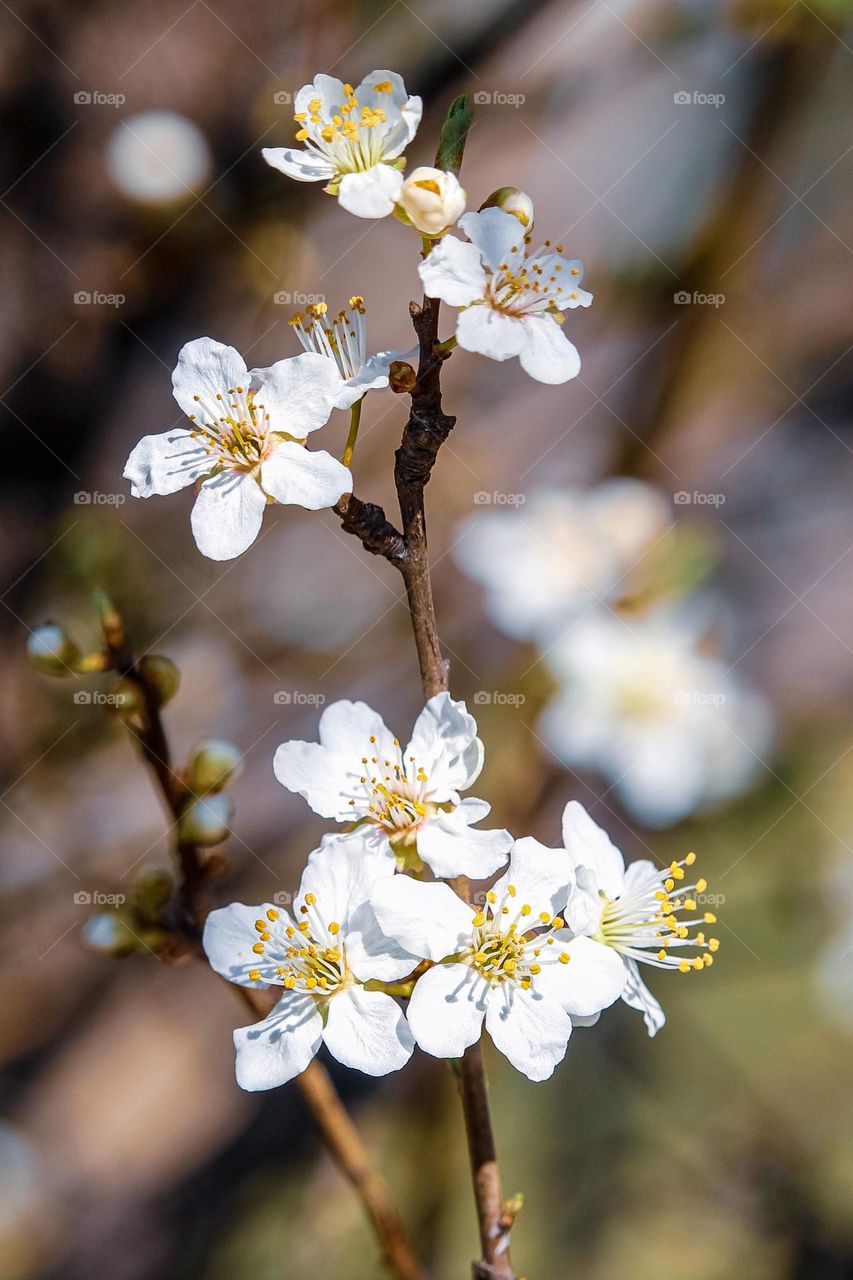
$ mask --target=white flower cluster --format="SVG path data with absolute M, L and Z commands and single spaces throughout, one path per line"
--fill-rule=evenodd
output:
M 295 119 L 304 149 L 266 148 L 262 153 L 268 164 L 300 182 L 320 181 L 352 214 L 373 220 L 391 214 L 420 232 L 429 251 L 418 269 L 427 294 L 460 309 L 455 337 L 458 347 L 501 361 L 517 355 L 528 374 L 545 383 L 563 383 L 579 373 L 580 356 L 562 332 L 565 311 L 592 303 L 592 296 L 581 288 L 582 264 L 562 257 L 562 245 L 529 251 L 534 208 L 528 197 L 511 187 L 492 194 L 480 212 L 465 213 L 467 196 L 454 173 L 421 166 L 404 178 L 404 150 L 416 133 L 422 114 L 421 98 L 409 96 L 399 74 L 377 70 L 355 87 L 323 74 L 297 93 Z M 227 560 L 244 552 L 258 537 L 266 504 L 279 502 L 313 510 L 332 507 L 353 487 L 349 468 L 326 452 L 306 449 L 307 436 L 327 424 L 334 409 L 353 409 L 368 391 L 388 387 L 391 362 L 415 353 L 391 351 L 368 355 L 364 298 L 356 296 L 332 319 L 325 302 L 317 301 L 290 322 L 306 354 L 251 371 L 235 349 L 207 337 L 187 343 L 180 353 L 173 377 L 174 396 L 191 425 L 144 437 L 130 455 L 124 472 L 134 497 L 164 496 L 195 483 L 199 484 L 191 525 L 199 550 L 214 560 Z M 463 241 L 446 233 L 458 222 L 468 239 Z
M 286 788 L 303 796 L 315 812 L 348 827 L 326 837 L 309 860 L 291 907 L 235 904 L 210 913 L 203 943 L 213 969 L 239 985 L 283 988 L 281 997 L 267 1019 L 235 1032 L 238 1082 L 249 1091 L 279 1086 L 303 1071 L 322 1044 L 342 1063 L 376 1076 L 402 1068 L 416 1045 L 436 1057 L 459 1057 L 486 1029 L 498 1049 L 531 1080 L 546 1080 L 565 1055 L 573 1024 L 588 1025 L 619 997 L 643 1013 L 651 1035 L 663 1024 L 663 1013 L 638 974 L 637 961 L 688 973 L 711 965 L 718 943 L 702 931 L 715 917 L 699 909 L 706 882 L 685 883 L 694 855 L 662 869 L 645 860 L 625 868 L 622 856 L 579 804 L 568 803 L 563 817 L 563 848 L 549 849 L 530 837 L 516 840 L 505 830 L 473 830 L 490 812 L 484 801 L 459 796 L 476 781 L 484 760 L 475 722 L 464 705 L 443 692 L 427 701 L 405 749 L 366 703 L 338 702 L 322 712 L 318 743 L 286 742 L 275 753 L 275 775 Z M 488 877 L 502 871 L 492 888 L 470 906 L 444 881 L 459 876 Z M 405 1014 L 397 998 L 409 997 Z
M 697 593 L 672 603 L 658 581 L 680 553 L 669 502 L 652 486 L 636 480 L 614 478 L 586 492 L 551 489 L 538 491 L 518 509 L 489 512 L 472 516 L 457 543 L 456 556 L 463 569 L 485 586 L 485 608 L 497 627 L 515 638 L 535 641 L 559 686 L 538 727 L 544 742 L 568 767 L 592 769 L 604 775 L 627 810 L 648 826 L 664 827 L 708 806 L 736 797 L 752 783 L 772 742 L 772 719 L 765 700 L 738 680 L 731 667 L 705 644 L 710 613 Z

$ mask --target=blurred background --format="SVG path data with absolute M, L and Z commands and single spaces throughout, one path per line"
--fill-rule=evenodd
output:
M 496 187 L 514 183 L 535 197 L 536 233 L 584 261 L 593 308 L 570 313 L 566 331 L 582 353 L 581 377 L 559 389 L 532 382 L 518 367 L 456 352 L 445 369 L 445 405 L 459 420 L 427 490 L 435 594 L 454 690 L 477 714 L 488 757 L 477 793 L 493 803 L 495 823 L 556 845 L 565 801 L 580 798 L 626 854 L 668 861 L 694 848 L 718 903 L 718 964 L 702 978 L 646 971 L 669 1020 L 655 1040 L 622 1004 L 574 1039 L 552 1081 L 534 1086 L 488 1050 L 506 1194 L 526 1193 L 512 1241 L 518 1272 L 534 1277 L 791 1280 L 853 1276 L 853 928 L 851 699 L 853 52 L 850 0 L 477 0 L 157 1 L 12 0 L 0 8 L 3 119 L 0 368 L 6 449 L 0 481 L 2 784 L 0 1275 L 1 1280 L 266 1280 L 320 1274 L 355 1280 L 380 1270 L 362 1211 L 324 1154 L 293 1087 L 258 1097 L 236 1089 L 230 1031 L 245 1018 L 235 997 L 197 961 L 167 968 L 145 953 L 114 962 L 80 943 L 88 915 L 169 857 L 163 812 L 121 726 L 98 702 L 99 681 L 46 681 L 24 664 L 26 633 L 48 617 L 66 622 L 82 645 L 98 643 L 92 589 L 106 587 L 124 612 L 138 650 L 169 654 L 183 673 L 165 722 L 179 760 L 204 736 L 231 737 L 245 756 L 222 899 L 255 902 L 292 889 L 326 825 L 272 779 L 272 750 L 285 738 L 314 738 L 322 701 L 362 696 L 403 736 L 421 704 L 399 577 L 343 534 L 332 514 L 271 507 L 259 542 L 241 560 L 219 565 L 199 556 L 189 530 L 190 494 L 135 502 L 120 474 L 136 440 L 178 421 L 169 378 L 180 346 L 203 333 L 236 346 L 259 367 L 299 350 L 286 322 L 307 295 L 366 296 L 371 350 L 411 345 L 406 303 L 418 294 L 418 237 L 395 222 L 359 222 L 315 186 L 293 184 L 261 162 L 260 147 L 292 142 L 291 96 L 320 69 L 355 83 L 375 67 L 396 69 L 427 106 L 409 163 L 429 163 L 448 101 L 467 88 L 478 102 L 462 175 L 473 209 Z M 418 1054 L 405 1072 L 378 1083 L 331 1066 L 437 1280 L 466 1275 L 477 1237 L 458 1102 L 447 1065 Z M 394 508 L 390 473 L 406 405 L 386 391 L 368 397 L 354 470 L 359 494 Z M 650 525 L 613 503 L 588 547 L 588 497 L 613 476 L 643 481 Z M 496 563 L 517 544 L 528 568 L 508 584 Z M 318 447 L 342 450 L 347 416 L 336 414 Z M 582 706 L 605 732 L 573 735 Z M 630 785 L 640 755 L 648 781 Z

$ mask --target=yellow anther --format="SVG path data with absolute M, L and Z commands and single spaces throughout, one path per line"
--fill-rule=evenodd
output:
M 550 923 L 550 916 L 547 912 L 543 912 L 539 914 L 539 919 L 542 924 L 546 926 Z
M 691 967 L 688 961 L 685 960 L 680 962 L 678 968 L 681 973 L 687 973 L 690 971 Z
M 271 922 L 278 920 L 280 916 L 280 912 L 273 908 L 269 908 L 266 913 L 267 919 Z
M 481 928 L 485 923 L 485 916 L 483 912 L 478 912 L 474 917 L 472 923 L 475 928 Z
M 530 966 L 530 973 L 535 976 L 541 972 L 541 967 L 538 963 Z
M 571 958 L 567 952 L 563 951 L 559 953 L 559 962 L 563 964 L 568 964 Z
M 696 884 L 696 888 L 697 892 L 702 893 L 707 889 L 707 882 L 704 878 L 700 878 Z
M 714 924 L 718 921 L 716 915 L 710 912 L 706 912 L 704 915 L 704 923 L 709 924 Z
M 695 852 L 690 851 L 685 857 L 684 861 L 687 866 L 690 866 L 694 864 L 696 860 L 696 856 Z
M 667 953 L 665 949 L 661 949 L 658 953 L 658 959 L 662 961 L 666 960 L 667 956 Z
M 515 897 L 517 892 L 516 887 L 510 884 L 511 885 L 507 885 L 507 892 L 510 897 Z
M 710 951 L 715 953 L 719 948 L 720 944 L 719 939 L 715 938 L 711 938 L 708 942 L 708 946 Z
M 393 89 L 391 82 L 385 81 L 374 86 L 374 92 L 382 94 L 383 93 L 391 93 Z
M 664 881 L 664 886 L 668 894 L 674 890 L 675 885 L 673 879 L 669 878 Z
M 520 912 L 521 916 L 525 917 L 529 916 L 532 912 L 532 907 L 528 904 L 524 904 L 521 908 Z
M 260 981 L 260 970 L 254 969 L 250 970 L 248 976 L 251 981 Z
M 693 961 L 693 967 L 694 971 L 701 971 L 704 967 L 703 958 L 697 956 Z
M 489 903 L 493 905 L 497 902 L 497 894 L 492 890 L 489 890 L 486 896 Z
M 710 967 L 713 963 L 713 955 L 706 953 L 703 957 L 703 962 L 706 967 Z
M 284 984 L 285 989 L 292 990 L 296 987 L 297 983 L 296 976 L 290 975 L 284 979 Z
M 264 955 L 264 944 L 261 942 L 257 942 L 259 943 L 254 944 L 252 948 L 253 952 L 258 955 Z
M 304 902 L 308 906 L 312 906 L 316 904 L 316 896 L 311 892 L 305 894 Z
M 295 137 L 296 141 L 304 141 L 308 139 L 310 135 L 308 129 L 302 128 L 296 132 Z
M 561 929 L 565 927 L 565 922 L 560 916 L 555 916 L 552 921 L 552 928 L 556 930 Z
M 265 931 L 267 926 L 264 920 L 259 919 L 254 922 L 254 927 L 257 932 L 262 933 Z
M 696 900 L 692 899 L 687 899 L 684 904 L 684 908 L 689 911 L 695 911 L 697 908 Z

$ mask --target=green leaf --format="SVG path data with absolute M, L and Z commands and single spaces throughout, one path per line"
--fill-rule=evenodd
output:
M 458 96 L 451 104 L 441 130 L 436 157 L 436 167 L 458 175 L 462 162 L 467 136 L 473 121 L 473 113 L 470 94 L 466 92 Z

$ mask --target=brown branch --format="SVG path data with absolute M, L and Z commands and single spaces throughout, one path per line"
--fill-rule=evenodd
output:
M 132 655 L 119 614 L 111 609 L 102 615 L 108 665 L 136 688 L 140 696 L 140 707 L 135 720 L 125 719 L 142 758 L 153 775 L 176 829 L 175 844 L 180 870 L 180 928 L 193 949 L 200 953 L 200 940 L 209 905 L 207 891 L 211 867 L 210 859 L 195 845 L 181 841 L 177 828 L 191 793 L 172 767 L 168 740 L 162 723 L 158 694 Z M 373 1166 L 359 1134 L 326 1069 L 315 1059 L 295 1081 L 313 1116 L 318 1129 L 335 1163 L 354 1189 L 372 1223 L 389 1273 L 398 1280 L 425 1280 L 425 1274 L 417 1260 L 387 1186 Z M 269 993 L 230 985 L 260 1019 L 267 1015 L 271 1006 Z

